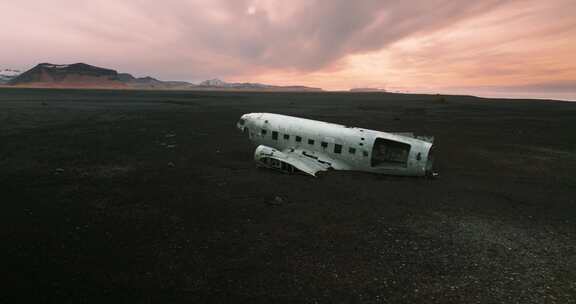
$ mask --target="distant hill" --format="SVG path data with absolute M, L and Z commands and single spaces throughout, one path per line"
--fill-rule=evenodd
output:
M 126 73 L 119 73 L 114 70 L 94 66 L 83 63 L 79 63 L 66 65 L 45 63 L 42 63 L 29 70 L 11 79 L 8 84 L 13 86 L 34 87 L 63 88 L 121 88 L 125 89 L 134 88 L 170 88 L 171 84 L 149 77 L 138 78 Z
M 46 63 L 42 63 L 10 80 L 7 84 L 15 86 L 52 87 L 92 87 L 115 88 L 122 88 L 126 87 L 126 83 L 122 82 L 118 77 L 118 73 L 114 70 L 101 68 L 82 63 L 66 65 L 61 65 Z
M 243 90 L 250 91 L 248 90 L 261 91 L 322 91 L 321 88 L 308 87 L 304 86 L 280 86 L 270 85 L 258 83 L 251 83 L 247 82 L 243 83 L 230 83 L 223 81 L 219 79 L 210 79 L 202 82 L 197 85 L 198 89 L 213 89 L 232 90 Z
M 348 91 L 352 92 L 388 92 L 384 89 L 378 88 L 353 88 Z
M 197 84 L 181 81 L 162 81 L 152 77 L 145 77 L 137 78 L 130 74 L 126 73 L 119 73 L 114 70 L 94 66 L 83 63 L 69 64 L 64 65 L 60 64 L 42 63 L 23 73 L 4 77 L 0 74 L 0 84 L 6 84 L 11 86 L 26 87 L 55 88 L 98 88 L 121 89 L 161 89 L 196 90 L 240 90 L 263 91 L 320 91 L 323 89 L 300 86 L 278 86 L 255 83 L 228 83 L 218 79 L 207 80 Z

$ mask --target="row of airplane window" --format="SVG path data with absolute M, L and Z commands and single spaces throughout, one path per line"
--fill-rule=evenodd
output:
M 343 146 L 339 144 L 334 144 L 334 150 L 333 152 L 337 154 L 341 154 Z M 280 134 L 276 131 L 272 131 L 272 139 L 274 140 L 278 140 L 278 135 Z M 347 151 L 351 154 L 355 154 L 357 149 L 353 147 L 349 147 Z M 308 139 L 307 142 L 310 146 L 315 144 L 315 140 L 313 139 Z M 295 136 L 295 141 L 298 142 L 302 142 L 303 137 L 299 136 Z M 283 139 L 287 140 L 291 139 L 289 134 L 283 134 Z M 329 147 L 327 142 L 321 142 L 321 147 L 325 148 Z M 268 133 L 266 129 L 261 129 L 261 135 L 264 136 Z M 363 152 L 363 156 L 368 156 L 368 152 L 364 151 Z

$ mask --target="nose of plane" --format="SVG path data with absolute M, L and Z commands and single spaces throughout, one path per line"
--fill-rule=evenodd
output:
M 246 121 L 246 117 L 247 116 L 243 115 L 236 124 L 236 127 L 241 131 L 243 131 L 245 127 Z

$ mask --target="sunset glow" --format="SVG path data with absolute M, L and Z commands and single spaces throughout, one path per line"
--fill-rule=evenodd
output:
M 92 1 L 70 0 L 21 0 L 0 2 L 0 43 L 0 68 L 14 68 L 27 69 L 40 62 L 63 63 L 84 62 L 142 76 L 148 75 L 166 80 L 183 80 L 195 82 L 215 77 L 230 81 L 245 81 L 284 85 L 296 84 L 319 87 L 329 90 L 346 90 L 357 87 L 383 88 L 393 91 L 458 93 L 492 96 L 576 99 L 576 0 L 481 1 L 432 0 L 426 1 L 378 1 L 318 0 L 280 1 L 268 0 L 192 1 L 110 0 Z

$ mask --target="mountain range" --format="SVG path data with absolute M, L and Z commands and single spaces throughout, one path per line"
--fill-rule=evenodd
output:
M 303 86 L 279 86 L 256 83 L 230 83 L 217 79 L 206 80 L 196 84 L 184 81 L 164 81 L 151 77 L 135 77 L 128 73 L 119 73 L 115 70 L 93 66 L 85 63 L 61 64 L 41 63 L 29 70 L 22 73 L 20 71 L 8 69 L 0 70 L 0 85 L 19 87 L 52 88 L 92 88 L 115 89 L 155 89 L 162 90 L 166 89 L 185 90 L 235 90 L 258 91 L 320 91 L 323 89 Z
M 387 90 L 382 88 L 352 88 L 348 91 L 353 92 L 387 92 Z

